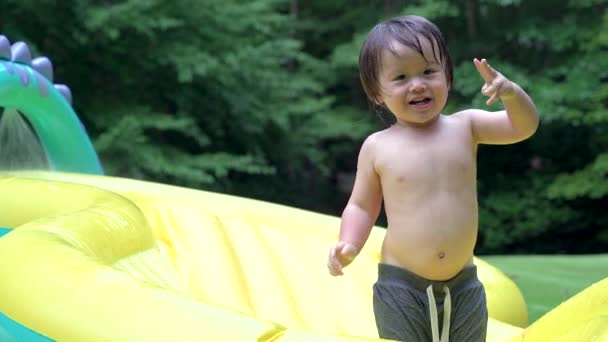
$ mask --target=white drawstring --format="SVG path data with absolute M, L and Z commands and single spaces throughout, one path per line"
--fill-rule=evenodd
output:
M 429 303 L 430 317 L 431 321 L 432 339 L 433 342 L 449 342 L 449 330 L 450 326 L 451 306 L 451 297 L 449 288 L 446 286 L 444 286 L 444 291 L 446 295 L 444 302 L 444 315 L 441 339 L 439 339 L 438 314 L 432 285 L 429 285 L 426 290 Z
M 445 342 L 449 342 L 450 318 L 451 320 L 451 296 L 449 288 L 446 285 L 444 288 L 445 295 L 444 304 L 444 315 L 442 335 L 442 339 L 441 341 Z

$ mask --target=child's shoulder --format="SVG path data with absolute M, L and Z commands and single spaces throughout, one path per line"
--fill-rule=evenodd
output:
M 390 127 L 371 133 L 364 141 L 364 145 L 376 145 L 385 140 L 389 138 L 395 134 L 395 126 L 390 126 Z
M 377 152 L 383 150 L 379 146 L 385 145 L 388 138 L 392 135 L 391 131 L 391 127 L 378 131 L 372 133 L 365 138 L 361 146 L 361 153 L 370 154 L 376 154 Z

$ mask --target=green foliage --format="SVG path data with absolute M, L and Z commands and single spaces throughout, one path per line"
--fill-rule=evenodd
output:
M 255 174 L 268 174 L 275 171 L 263 162 L 248 155 L 237 155 L 224 152 L 197 154 L 191 152 L 212 144 L 209 138 L 197 128 L 191 117 L 177 118 L 160 113 L 156 113 L 147 108 L 134 107 L 125 110 L 123 114 L 117 113 L 118 121 L 111 124 L 96 140 L 97 152 L 106 157 L 104 164 L 107 174 L 126 175 L 136 178 L 153 179 L 165 182 L 186 184 L 193 187 L 209 186 L 219 179 L 226 177 L 230 171 L 234 171 Z M 176 137 L 189 141 L 189 151 L 171 143 Z
M 582 219 L 583 214 L 565 205 L 551 201 L 548 197 L 542 195 L 547 186 L 545 181 L 523 188 L 513 189 L 509 191 L 494 191 L 484 198 L 480 210 L 480 243 L 478 248 L 486 253 L 501 253 L 506 245 L 511 247 L 510 253 L 534 241 L 538 250 L 546 248 L 538 239 L 549 230 L 553 235 L 558 234 L 562 231 L 568 231 L 573 229 L 568 223 Z
M 172 2 L 157 0 L 74 0 L 60 1 L 7 0 L 0 3 L 0 31 L 13 40 L 26 40 L 37 54 L 47 55 L 54 61 L 56 81 L 71 86 L 76 110 L 93 138 L 107 173 L 233 193 L 339 214 L 348 198 L 343 181 L 355 171 L 358 148 L 368 134 L 386 124 L 371 111 L 360 84 L 357 63 L 360 46 L 369 30 L 379 21 L 402 13 L 429 16 L 445 34 L 455 67 L 454 82 L 446 113 L 472 107 L 499 110 L 500 104 L 488 107 L 479 91 L 483 83 L 472 62 L 473 57 L 487 58 L 494 67 L 528 91 L 541 113 L 541 127 L 532 139 L 513 146 L 480 146 L 478 157 L 480 224 L 479 252 L 577 252 L 608 247 L 608 164 L 608 13 L 606 0 L 572 0 L 565 2 L 542 0 L 430 0 L 426 1 L 300 0 L 177 0 Z
M 84 32 L 78 35 L 82 51 L 78 58 L 79 64 L 96 66 L 95 73 L 86 73 L 89 84 L 95 84 L 98 88 L 75 100 L 85 104 L 83 112 L 106 169 L 112 174 L 153 179 L 191 186 L 221 187 L 233 173 L 278 176 L 288 165 L 300 163 L 318 165 L 321 172 L 327 157 L 319 147 L 323 139 L 350 133 L 350 129 L 341 126 L 324 128 L 323 138 L 314 131 L 325 118 L 332 99 L 323 95 L 324 86 L 315 72 L 324 64 L 302 52 L 300 43 L 289 35 L 289 16 L 281 12 L 282 1 L 179 1 L 175 2 L 130 0 L 112 3 L 91 1 L 82 7 L 80 19 Z M 276 158 L 277 153 L 290 159 Z
M 302 77 L 290 87 L 283 87 L 289 73 L 284 66 L 287 58 L 299 55 L 297 42 L 279 34 L 287 19 L 274 11 L 275 1 L 261 1 L 238 3 L 182 1 L 171 3 L 160 1 L 126 1 L 111 6 L 103 5 L 89 7 L 84 21 L 88 31 L 99 33 L 87 42 L 105 55 L 103 59 L 112 67 L 101 82 L 113 82 L 117 100 L 112 111 L 107 111 L 107 98 L 90 98 L 98 112 L 91 119 L 102 133 L 96 141 L 103 160 L 118 167 L 109 168 L 118 174 L 147 178 L 190 186 L 213 185 L 235 172 L 254 174 L 273 174 L 276 168 L 266 162 L 268 151 L 253 140 L 253 134 L 262 134 L 268 125 L 282 125 L 285 130 L 290 129 L 284 122 L 301 110 L 298 105 L 316 95 L 315 80 Z M 287 94 L 307 92 L 300 101 L 275 116 L 267 115 L 276 102 L 285 102 Z M 125 97 L 133 87 L 147 90 Z M 154 105 L 154 109 L 137 110 L 141 105 Z M 134 103 L 135 108 L 121 109 L 124 103 Z
M 411 3 L 402 10 L 402 14 L 413 14 L 425 17 L 430 19 L 446 17 L 457 17 L 461 13 L 459 7 L 451 1 L 445 0 L 438 0 L 434 1 L 414 1 L 418 4 L 412 5 Z
M 602 153 L 594 161 L 583 168 L 571 173 L 563 173 L 558 176 L 548 189 L 548 195 L 552 198 L 561 198 L 570 200 L 582 197 L 588 197 L 592 199 L 599 199 L 608 197 L 608 153 Z
M 358 68 L 358 61 L 359 53 L 361 46 L 362 46 L 367 34 L 366 32 L 361 32 L 353 37 L 351 41 L 347 42 L 336 47 L 330 56 L 332 65 L 338 68 L 348 68 L 352 72 L 357 72 Z

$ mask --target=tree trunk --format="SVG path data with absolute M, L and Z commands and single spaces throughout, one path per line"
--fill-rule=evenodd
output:
M 478 0 L 467 0 L 466 3 L 466 10 L 465 8 L 466 16 L 467 34 L 469 39 L 472 40 L 476 38 L 477 34 L 477 27 L 478 25 L 477 20 L 477 16 Z

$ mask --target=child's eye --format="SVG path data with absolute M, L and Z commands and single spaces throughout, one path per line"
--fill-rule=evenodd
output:
M 432 69 L 426 69 L 424 72 L 425 75 L 429 75 L 434 73 L 436 71 Z
M 396 81 L 401 80 L 405 80 L 406 78 L 406 76 L 404 75 L 398 75 L 394 80 Z

